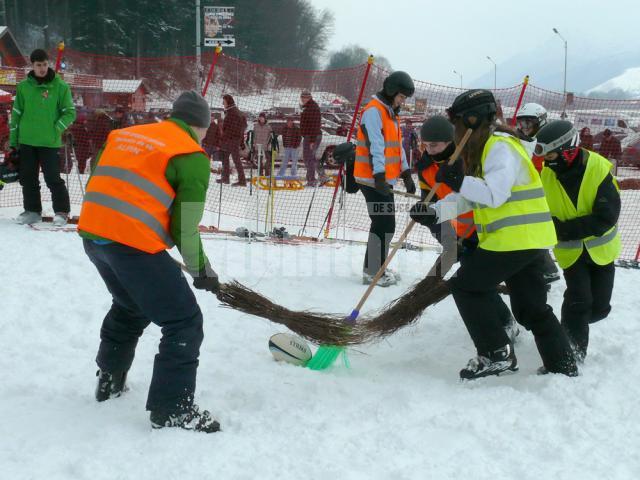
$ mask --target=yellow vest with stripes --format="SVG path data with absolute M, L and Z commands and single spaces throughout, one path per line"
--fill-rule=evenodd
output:
M 474 204 L 473 212 L 479 240 L 479 247 L 491 251 L 512 251 L 551 248 L 557 241 L 555 230 L 540 178 L 525 149 L 516 138 L 492 135 L 486 143 L 481 158 L 483 177 L 486 157 L 492 146 L 498 142 L 504 142 L 508 144 L 517 152 L 531 179 L 528 185 L 512 186 L 511 195 L 507 201 L 496 209 L 480 204 Z
M 583 149 L 583 155 L 588 155 L 586 161 L 586 169 L 579 189 L 577 209 L 558 180 L 554 171 L 546 167 L 542 171 L 542 180 L 552 215 L 564 221 L 591 214 L 594 202 L 600 185 L 610 172 L 612 168 L 611 162 L 597 153 L 587 151 Z M 594 262 L 599 265 L 605 265 L 614 261 L 619 255 L 621 248 L 621 242 L 617 227 L 616 224 L 601 236 L 590 236 L 584 239 L 569 241 L 559 241 L 554 250 L 554 254 L 561 268 L 566 269 L 575 263 L 585 247 Z

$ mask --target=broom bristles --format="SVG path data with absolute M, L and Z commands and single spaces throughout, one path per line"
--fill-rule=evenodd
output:
M 218 297 L 222 305 L 242 312 L 261 317 L 284 326 L 306 339 L 316 344 L 340 347 L 378 341 L 396 332 L 402 328 L 416 321 L 424 310 L 445 298 L 449 293 L 448 283 L 438 277 L 428 276 L 417 284 L 409 291 L 386 306 L 375 316 L 369 315 L 364 317 L 356 324 L 348 323 L 344 315 L 337 314 L 317 313 L 309 311 L 293 311 L 275 303 L 236 281 L 221 285 Z

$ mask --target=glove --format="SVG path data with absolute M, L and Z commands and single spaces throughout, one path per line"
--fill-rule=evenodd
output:
M 10 147 L 10 148 L 9 152 L 5 155 L 5 164 L 10 168 L 14 170 L 18 170 L 19 156 L 19 150 L 15 147 Z
M 437 182 L 447 184 L 454 192 L 459 192 L 463 182 L 464 178 L 463 163 L 458 159 L 451 167 L 446 163 L 441 164 L 435 178 Z
M 350 142 L 343 142 L 335 147 L 333 153 L 333 157 L 338 164 L 346 164 L 355 160 L 355 145 Z
M 219 290 L 219 281 L 217 273 L 212 269 L 211 265 L 207 262 L 203 268 L 200 271 L 197 276 L 194 276 L 193 285 L 196 289 L 208 291 L 212 293 L 217 294 Z
M 437 223 L 437 215 L 435 210 L 431 204 L 426 204 L 422 202 L 418 202 L 411 208 L 409 213 L 411 218 L 416 222 L 424 226 L 429 227 Z
M 581 238 L 579 232 L 578 233 L 571 222 L 565 222 L 560 220 L 556 217 L 552 217 L 557 237 L 559 241 L 566 241 L 577 240 Z
M 400 176 L 402 179 L 404 183 L 406 190 L 409 194 L 414 194 L 416 191 L 416 187 L 412 177 L 411 172 L 408 168 L 407 170 L 403 171 Z
M 384 196 L 391 196 L 391 189 L 389 185 L 386 181 L 386 177 L 384 172 L 374 174 L 375 188 L 378 193 Z

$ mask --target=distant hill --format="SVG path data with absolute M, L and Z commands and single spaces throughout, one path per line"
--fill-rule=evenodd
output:
M 627 68 L 623 73 L 608 80 L 592 88 L 585 93 L 589 96 L 604 98 L 614 98 L 619 99 L 640 98 L 640 67 Z
M 575 42 L 570 42 L 568 50 L 567 90 L 579 94 L 593 91 L 592 96 L 601 94 L 608 98 L 615 98 L 616 93 L 624 96 L 619 98 L 640 97 L 640 73 L 634 74 L 627 72 L 639 70 L 640 60 L 640 49 L 614 49 L 602 44 L 582 44 L 579 51 Z M 531 51 L 518 55 L 498 64 L 498 87 L 506 87 L 520 83 L 526 74 L 530 75 L 532 84 L 538 87 L 561 92 L 563 87 L 564 53 L 562 42 L 558 39 L 551 38 Z M 493 87 L 493 73 L 488 73 L 474 80 L 470 86 L 484 88 Z M 624 77 L 619 83 L 607 84 L 619 77 Z M 635 75 L 635 87 L 631 87 L 634 81 L 630 75 Z M 627 87 L 636 88 L 632 92 Z M 608 91 L 612 97 L 606 96 Z M 617 87 L 622 90 L 616 92 Z

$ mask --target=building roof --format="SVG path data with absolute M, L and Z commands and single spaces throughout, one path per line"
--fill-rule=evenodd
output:
M 110 79 L 103 79 L 102 84 L 104 94 L 105 93 L 114 93 L 133 94 L 142 86 L 148 94 L 148 90 L 144 83 L 142 79 L 132 80 Z
M 15 39 L 7 26 L 0 26 L 0 49 L 2 56 L 4 59 L 3 63 L 11 66 L 22 67 L 27 65 L 24 55 L 20 49 Z

